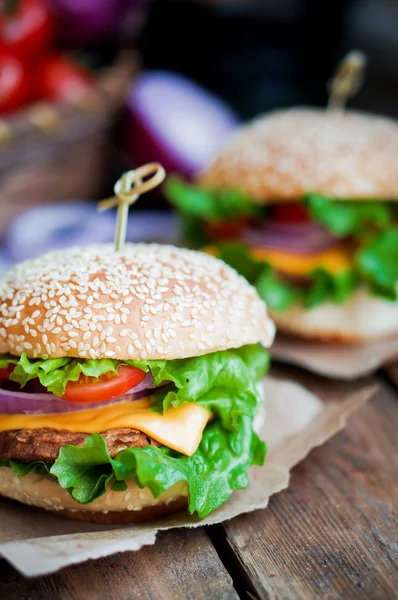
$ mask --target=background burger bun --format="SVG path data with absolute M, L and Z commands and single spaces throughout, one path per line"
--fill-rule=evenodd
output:
M 392 337 L 398 335 L 398 302 L 391 302 L 372 296 L 364 287 L 355 293 L 344 305 L 326 303 L 309 310 L 299 306 L 294 306 L 280 313 L 271 311 L 272 316 L 279 331 L 292 335 L 317 341 L 351 344 L 362 344 Z
M 69 356 L 90 359 L 109 358 L 123 360 L 185 358 L 262 342 L 266 347 L 272 343 L 275 328 L 267 313 L 266 307 L 254 288 L 223 262 L 207 254 L 174 247 L 151 244 L 127 244 L 122 253 L 116 253 L 110 245 L 82 247 L 53 252 L 17 265 L 0 281 L 0 352 L 20 355 L 24 352 L 30 357 L 56 357 Z
M 235 133 L 211 166 L 199 175 L 199 183 L 209 189 L 242 189 L 257 203 L 300 201 L 307 192 L 316 192 L 336 198 L 361 200 L 380 199 L 398 200 L 398 121 L 357 112 L 334 113 L 319 109 L 291 109 L 271 113 L 255 120 Z
M 17 477 L 9 467 L 0 467 L 0 491 L 1 495 L 28 505 L 45 509 L 71 519 L 99 523 L 114 524 L 146 521 L 185 509 L 187 505 L 187 487 L 185 482 L 178 482 L 155 500 L 148 487 L 141 489 L 131 480 L 127 482 L 127 490 L 123 492 L 114 492 L 109 490 L 102 496 L 88 505 L 83 505 L 76 502 L 68 492 L 60 487 L 56 481 L 47 476 L 31 473 L 23 477 Z

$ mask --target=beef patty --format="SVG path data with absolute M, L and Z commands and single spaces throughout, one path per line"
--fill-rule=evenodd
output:
M 27 463 L 39 460 L 52 464 L 57 458 L 62 447 L 68 444 L 81 446 L 90 434 L 84 433 L 73 433 L 65 430 L 59 431 L 47 428 L 28 430 L 16 430 L 0 432 L 0 459 L 12 459 Z M 141 448 L 151 445 L 159 445 L 156 441 L 140 431 L 129 428 L 120 428 L 106 431 L 102 433 L 107 445 L 109 454 L 113 458 L 123 449 L 136 447 Z

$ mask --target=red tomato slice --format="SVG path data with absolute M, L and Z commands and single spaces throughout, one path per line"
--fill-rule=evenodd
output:
M 309 216 L 307 211 L 304 205 L 300 203 L 286 203 L 280 204 L 274 206 L 274 218 L 280 222 L 289 223 L 295 223 L 302 222 L 308 220 Z
M 120 366 L 118 370 L 118 376 L 111 374 L 102 376 L 98 379 L 87 377 L 82 374 L 77 382 L 68 382 L 66 389 L 62 397 L 65 400 L 72 402 L 100 402 L 112 399 L 122 395 L 140 383 L 145 377 L 145 372 L 137 368 L 130 366 Z
M 224 221 L 216 223 L 207 223 L 206 228 L 211 237 L 217 239 L 232 239 L 236 238 L 243 229 L 249 224 L 250 220 L 243 217 L 239 219 L 232 219 L 228 221 Z
M 15 367 L 15 365 L 14 364 L 10 364 L 7 368 L 1 369 L 0 370 L 0 381 L 3 381 L 8 380 Z
M 12 51 L 26 60 L 30 59 L 43 51 L 43 49 L 48 48 L 54 37 L 55 31 L 55 24 L 53 12 L 49 3 L 45 0 L 19 0 L 16 4 L 15 8 L 7 12 L 1 12 L 1 2 L 0 5 L 0 45 L 4 48 Z
M 93 88 L 93 79 L 91 73 L 70 57 L 60 54 L 53 54 L 43 60 L 38 69 L 37 78 L 37 91 L 40 98 L 56 101 L 76 101 L 83 97 L 87 92 Z
M 0 50 L 0 113 L 10 112 L 29 102 L 32 96 L 32 81 L 26 64 L 13 54 Z

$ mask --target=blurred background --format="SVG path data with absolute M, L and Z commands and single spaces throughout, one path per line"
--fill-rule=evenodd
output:
M 350 103 L 351 107 L 398 117 L 398 0 L 387 0 L 153 0 L 0 0 L 0 273 L 12 263 L 55 247 L 113 239 L 114 215 L 97 213 L 94 200 L 112 195 L 113 185 L 122 172 L 148 161 L 158 160 L 170 171 L 192 178 L 217 152 L 220 146 L 240 122 L 273 109 L 295 105 L 326 105 L 326 84 L 338 60 L 351 48 L 363 50 L 369 59 L 364 87 Z M 149 240 L 161 236 L 163 241 L 172 241 L 176 235 L 176 225 L 160 192 L 142 199 L 130 213 L 128 240 Z M 155 224 L 152 209 L 160 210 Z

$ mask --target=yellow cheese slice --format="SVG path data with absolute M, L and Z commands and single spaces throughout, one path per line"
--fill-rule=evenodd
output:
M 303 276 L 308 275 L 317 268 L 322 268 L 328 272 L 333 274 L 337 274 L 349 270 L 352 266 L 352 251 L 342 245 L 326 251 L 310 255 L 302 255 L 275 250 L 260 248 L 252 248 L 250 252 L 253 258 L 259 261 L 268 263 L 280 272 L 295 276 Z
M 119 428 L 133 428 L 145 433 L 163 445 L 189 456 L 193 454 L 199 446 L 204 429 L 210 417 L 209 411 L 194 403 L 187 403 L 178 408 L 169 408 L 163 415 L 149 410 L 150 402 L 149 398 L 133 402 L 125 401 L 100 408 L 78 411 L 73 413 L 30 415 L 18 414 L 0 415 L 0 431 L 27 429 L 51 428 L 57 430 L 66 430 L 71 432 L 100 433 L 110 429 Z
M 352 268 L 353 260 L 353 250 L 342 244 L 329 250 L 309 255 L 303 255 L 282 251 L 258 247 L 254 247 L 248 250 L 250 254 L 256 261 L 267 263 L 274 267 L 279 272 L 294 276 L 305 276 L 310 275 L 316 268 L 322 268 L 332 274 L 336 274 L 344 272 Z M 217 247 L 208 246 L 203 250 L 212 255 L 217 256 Z

